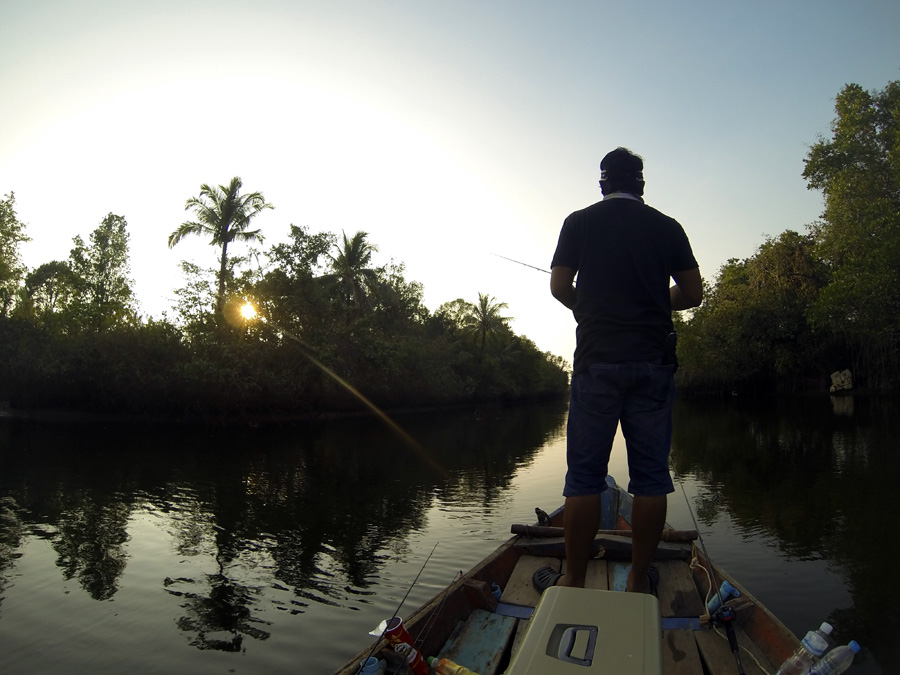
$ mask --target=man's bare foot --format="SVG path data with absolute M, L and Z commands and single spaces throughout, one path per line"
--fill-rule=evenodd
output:
M 646 574 L 642 574 L 639 579 L 635 579 L 633 572 L 630 572 L 627 579 L 626 586 L 626 592 L 646 593 L 650 593 L 650 581 Z
M 626 592 L 632 592 L 650 594 L 656 595 L 656 590 L 659 579 L 659 574 L 658 570 L 655 566 L 651 565 L 645 573 L 636 578 L 633 569 L 629 573 L 626 583 Z

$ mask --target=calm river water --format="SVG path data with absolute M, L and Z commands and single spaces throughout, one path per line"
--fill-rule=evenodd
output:
M 565 405 L 539 406 L 395 418 L 422 447 L 414 450 L 379 421 L 335 421 L 324 425 L 216 431 L 0 420 L 0 671 L 6 675 L 40 673 L 330 673 L 370 640 L 366 633 L 393 612 L 433 550 L 400 615 L 419 605 L 507 538 L 511 523 L 533 522 L 536 505 L 549 511 L 559 505 L 565 458 Z M 865 649 L 851 673 L 900 673 L 900 625 L 890 597 L 899 547 L 891 525 L 900 510 L 895 494 L 900 468 L 896 406 L 873 400 L 823 397 L 752 405 L 736 399 L 720 405 L 678 402 L 673 447 L 676 492 L 670 496 L 669 522 L 679 529 L 698 526 L 710 556 L 749 588 L 796 633 L 802 634 L 825 619 L 834 624 L 839 641 L 858 640 Z M 624 483 L 627 479 L 623 442 L 617 439 L 610 473 Z

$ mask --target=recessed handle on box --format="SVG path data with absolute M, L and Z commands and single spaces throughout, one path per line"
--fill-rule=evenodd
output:
M 581 625 L 575 625 L 565 629 L 560 637 L 560 641 L 557 652 L 557 659 L 578 665 L 589 666 L 592 664 L 599 629 L 595 626 Z M 588 634 L 588 643 L 586 648 L 584 658 L 573 657 L 571 653 L 575 645 L 578 634 L 586 630 Z

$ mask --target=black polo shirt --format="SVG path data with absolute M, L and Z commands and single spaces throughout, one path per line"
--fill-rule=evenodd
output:
M 618 194 L 572 214 L 564 222 L 551 266 L 564 266 L 577 270 L 575 317 L 577 323 L 574 371 L 578 372 L 597 362 L 653 361 L 662 357 L 667 335 L 673 331 L 669 290 L 671 274 L 698 267 L 687 236 L 678 222 L 635 198 Z

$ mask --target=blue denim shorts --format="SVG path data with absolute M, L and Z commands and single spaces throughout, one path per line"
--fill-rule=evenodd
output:
M 606 477 L 614 438 L 620 421 L 626 443 L 629 472 L 628 492 L 642 496 L 661 496 L 675 491 L 668 467 L 672 430 L 671 412 L 674 399 L 674 366 L 644 362 L 598 363 L 573 376 L 567 430 L 567 460 L 568 468 L 563 496 L 586 496 L 600 494 L 607 488 Z

